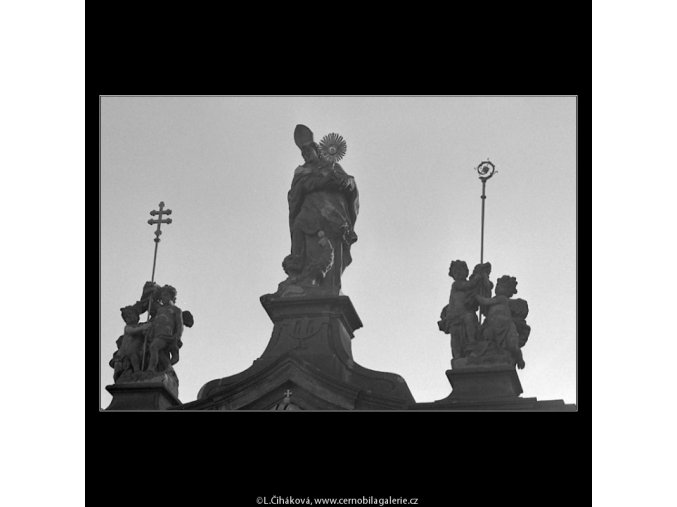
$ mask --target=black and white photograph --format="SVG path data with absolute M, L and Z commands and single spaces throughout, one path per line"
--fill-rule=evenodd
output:
M 333 410 L 404 411 L 576 411 L 577 115 L 577 96 L 100 96 L 101 278 L 100 391 L 102 410 L 277 411 Z

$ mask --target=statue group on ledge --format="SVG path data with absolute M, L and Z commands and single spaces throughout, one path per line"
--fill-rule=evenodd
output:
M 314 142 L 312 130 L 303 125 L 297 125 L 294 134 L 294 139 L 304 160 L 304 164 L 296 168 L 288 195 L 289 213 L 289 224 L 291 239 L 291 252 L 283 261 L 282 266 L 288 278 L 279 285 L 276 295 L 280 297 L 293 296 L 340 295 L 341 275 L 352 260 L 350 252 L 351 245 L 358 239 L 353 229 L 359 209 L 358 192 L 354 178 L 346 173 L 336 161 L 346 151 L 341 137 L 333 133 L 326 137 L 332 142 L 321 146 Z M 341 139 L 339 144 L 335 139 Z
M 125 323 L 124 333 L 116 342 L 118 348 L 108 364 L 114 369 L 114 383 L 146 380 L 167 372 L 178 383 L 172 366 L 179 361 L 179 350 L 182 346 L 181 339 L 184 327 L 193 327 L 193 318 L 190 312 L 182 310 L 175 305 L 177 293 L 176 289 L 170 285 L 161 286 L 153 282 L 147 282 L 143 288 L 141 299 L 134 304 L 121 308 L 121 314 Z M 149 321 L 139 324 L 140 317 L 144 312 L 148 312 Z
M 492 364 L 510 364 L 522 369 L 525 365 L 521 349 L 526 343 L 530 333 L 530 329 L 525 320 L 528 314 L 528 303 L 522 299 L 511 299 L 517 292 L 517 279 L 506 275 L 497 279 L 494 297 L 490 296 L 494 285 L 489 279 L 492 265 L 488 262 L 476 265 L 468 279 L 469 271 L 466 261 L 456 260 L 450 264 L 449 275 L 454 279 L 448 304 L 443 308 L 438 325 L 440 330 L 451 336 L 452 368 L 457 367 Z M 478 307 L 485 320 L 480 324 L 477 314 Z

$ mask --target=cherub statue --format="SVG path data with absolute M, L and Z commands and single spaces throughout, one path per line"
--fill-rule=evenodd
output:
M 477 301 L 486 308 L 486 320 L 480 328 L 479 338 L 484 344 L 484 348 L 475 350 L 475 355 L 480 355 L 490 349 L 497 351 L 507 351 L 519 369 L 523 369 L 525 365 L 520 347 L 520 335 L 517 330 L 511 309 L 511 296 L 517 293 L 517 279 L 506 275 L 499 278 L 496 285 L 495 296 L 491 298 L 484 297 L 480 295 L 476 296 Z
M 478 264 L 475 266 L 469 280 L 476 283 L 474 286 L 474 291 L 473 298 L 478 295 L 486 298 L 490 298 L 494 285 L 490 280 L 491 270 L 492 268 L 491 263 L 487 262 Z M 486 308 L 480 306 L 480 308 L 482 315 L 486 315 Z M 475 300 L 474 311 L 477 311 L 477 300 Z
M 438 323 L 440 330 L 451 335 L 451 350 L 453 359 L 464 357 L 470 344 L 475 341 L 478 323 L 476 314 L 477 304 L 475 297 L 478 288 L 484 279 L 478 276 L 467 280 L 469 272 L 467 262 L 460 260 L 451 261 L 448 275 L 454 279 L 452 286 L 448 305 L 443 308 L 440 321 Z
M 168 372 L 172 378 L 176 376 L 171 367 L 179 361 L 179 350 L 182 345 L 181 337 L 184 327 L 192 327 L 194 323 L 193 315 L 188 311 L 183 311 L 175 305 L 177 290 L 169 285 L 161 286 L 153 282 L 145 283 L 140 301 L 120 309 L 125 323 L 124 334 L 116 341 L 118 349 L 109 363 L 114 370 L 114 382 L 133 382 L 149 380 L 156 377 L 158 373 Z M 139 325 L 140 315 L 147 311 L 150 319 L 145 323 Z
M 120 308 L 122 317 L 126 324 L 124 328 L 124 334 L 118 338 L 116 342 L 118 349 L 114 354 L 109 364 L 114 370 L 114 380 L 115 382 L 125 373 L 129 371 L 133 373 L 140 371 L 141 367 L 142 347 L 145 333 L 150 327 L 150 323 L 139 324 L 139 313 L 133 305 Z
M 160 290 L 159 304 L 155 304 L 155 314 L 150 322 L 152 323 L 148 336 L 150 356 L 148 370 L 153 372 L 166 370 L 172 364 L 178 363 L 178 349 L 182 346 L 181 339 L 183 331 L 183 315 L 181 309 L 175 305 L 177 292 L 175 288 L 169 285 L 165 285 Z
M 295 274 L 293 270 L 289 270 L 289 279 L 279 285 L 285 295 L 305 292 L 304 287 L 318 287 L 334 264 L 334 250 L 332 245 L 322 230 L 321 230 L 317 232 L 317 241 L 309 244 L 308 249 L 309 253 L 308 260 L 300 272 Z

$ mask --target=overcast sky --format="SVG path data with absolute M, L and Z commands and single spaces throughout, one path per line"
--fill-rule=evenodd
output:
M 445 398 L 451 390 L 445 372 L 450 366 L 449 336 L 438 331 L 437 319 L 449 296 L 448 266 L 452 259 L 466 260 L 470 268 L 480 260 L 481 184 L 473 167 L 489 157 L 499 171 L 487 184 L 484 258 L 493 264 L 492 280 L 506 273 L 518 279 L 518 295 L 529 302 L 531 334 L 523 352 L 527 368 L 519 372 L 525 396 L 576 402 L 576 99 L 570 97 L 101 97 L 101 406 L 106 407 L 111 399 L 104 386 L 113 382 L 109 361 L 124 326 L 119 309 L 138 300 L 144 282 L 151 277 L 154 244 L 149 212 L 163 200 L 172 211 L 173 224 L 163 227 L 155 281 L 178 288 L 177 306 L 194 313 L 195 326 L 185 330 L 180 362 L 174 367 L 180 380 L 179 399 L 192 402 L 205 382 L 244 371 L 265 349 L 273 327 L 258 298 L 274 291 L 285 276 L 280 264 L 290 250 L 287 197 L 294 169 L 304 161 L 292 138 L 295 124 L 306 124 L 318 140 L 332 131 L 345 137 L 349 149 L 340 164 L 356 181 L 360 194 L 360 213 L 354 228 L 359 238 L 351 250 L 353 262 L 343 275 L 343 292 L 350 297 L 365 327 L 356 331 L 352 344 L 354 360 L 366 368 L 403 375 L 417 403 Z

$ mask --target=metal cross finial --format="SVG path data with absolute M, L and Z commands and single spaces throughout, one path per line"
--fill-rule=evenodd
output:
M 158 216 L 158 219 L 149 219 L 147 222 L 148 224 L 153 225 L 157 224 L 154 241 L 155 241 L 155 248 L 151 281 L 154 281 L 154 275 L 155 271 L 157 254 L 158 244 L 160 241 L 160 237 L 159 237 L 162 233 L 161 228 L 161 224 L 172 224 L 172 218 L 164 218 L 163 220 L 163 215 L 170 215 L 173 211 L 169 209 L 164 209 L 165 204 L 162 200 L 159 204 L 159 211 L 154 210 L 150 211 L 150 216 Z
M 173 219 L 169 218 L 163 219 L 163 215 L 170 215 L 173 211 L 169 209 L 164 209 L 164 202 L 159 202 L 159 211 L 153 210 L 150 213 L 151 216 L 158 216 L 158 219 L 149 219 L 148 224 L 152 225 L 157 224 L 157 228 L 155 232 L 156 237 L 154 240 L 157 244 L 160 240 L 159 236 L 162 234 L 161 227 L 162 223 L 171 224 Z

